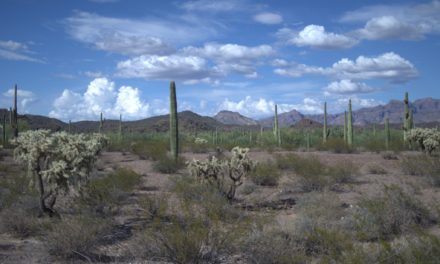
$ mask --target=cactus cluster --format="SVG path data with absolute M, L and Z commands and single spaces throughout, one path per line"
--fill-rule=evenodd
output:
M 232 157 L 228 160 L 221 161 L 214 156 L 209 159 L 203 161 L 194 159 L 187 163 L 187 168 L 192 176 L 196 178 L 200 183 L 204 183 L 212 185 L 218 188 L 221 193 L 229 200 L 232 200 L 235 196 L 236 188 L 242 184 L 244 179 L 247 175 L 254 167 L 254 162 L 249 158 L 248 153 L 249 149 L 247 148 L 234 147 L 231 151 Z
M 207 144 L 208 142 L 209 141 L 203 138 L 197 137 L 194 142 L 195 144 L 200 145 Z
M 40 213 L 52 216 L 57 213 L 53 209 L 58 194 L 66 193 L 72 189 L 78 189 L 81 182 L 86 179 L 91 170 L 93 164 L 96 160 L 96 157 L 109 140 L 101 134 L 83 135 L 85 134 L 69 134 L 65 132 L 59 132 L 51 134 L 50 130 L 40 130 L 30 131 L 20 133 L 19 137 L 13 139 L 13 144 L 17 146 L 14 151 L 14 158 L 18 161 L 28 166 L 28 176 L 32 181 L 37 179 L 40 197 L 39 203 L 40 207 Z
M 426 153 L 431 154 L 435 151 L 440 149 L 440 132 L 435 129 L 419 128 L 415 128 L 405 132 L 404 131 L 407 142 L 413 146 L 418 145 L 419 148 L 423 151 L 428 152 Z

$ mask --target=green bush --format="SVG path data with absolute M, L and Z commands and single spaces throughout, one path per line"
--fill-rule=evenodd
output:
M 166 142 L 164 141 L 158 140 L 152 141 L 154 140 L 150 140 L 148 141 L 141 141 L 134 143 L 131 147 L 131 151 L 135 154 L 141 157 L 141 158 L 155 161 L 159 160 L 166 156 L 168 146 Z
M 250 174 L 249 176 L 252 181 L 257 185 L 266 186 L 277 186 L 278 184 L 279 179 L 281 176 L 277 166 L 273 163 L 269 161 L 268 162 L 262 163 L 258 163 Z
M 275 157 L 275 161 L 279 169 L 284 170 L 292 170 L 298 162 L 297 159 L 298 161 L 299 156 L 295 154 L 290 154 L 292 153 L 284 155 L 276 154 Z
M 0 214 L 0 231 L 9 233 L 17 237 L 21 238 L 25 238 L 30 236 L 34 236 L 40 234 L 44 231 L 45 227 L 45 219 L 41 218 L 37 218 L 36 215 L 21 208 L 7 209 L 3 210 Z
M 411 195 L 406 193 L 399 187 L 395 185 L 385 186 L 383 195 L 370 198 L 362 198 L 354 210 L 353 219 L 352 223 L 360 240 L 374 240 L 378 239 L 385 240 L 404 233 L 407 233 L 417 226 L 428 226 L 435 220 L 434 217 L 426 207 L 419 201 Z
M 323 150 L 330 151 L 334 153 L 353 153 L 353 148 L 351 148 L 345 143 L 343 139 L 339 138 L 329 138 L 326 143 L 323 143 L 319 148 L 319 150 Z

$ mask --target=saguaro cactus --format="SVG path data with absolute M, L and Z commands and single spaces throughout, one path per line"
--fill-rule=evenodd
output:
M 344 128 L 343 135 L 345 144 L 347 144 L 348 139 L 347 134 L 347 128 L 348 130 L 347 121 L 347 111 L 344 111 L 344 126 L 343 130 Z
M 403 101 L 404 103 L 404 107 L 403 126 L 403 136 L 404 144 L 407 144 L 407 138 L 406 136 L 407 132 L 411 130 L 412 126 L 412 118 L 410 112 L 409 105 L 408 92 L 406 92 L 405 95 L 405 97 Z
M 389 150 L 390 140 L 390 130 L 389 123 L 389 119 L 388 116 L 385 120 L 385 142 L 386 150 Z
M 71 120 L 69 120 L 68 129 L 68 133 L 71 133 Z
M 14 102 L 13 117 L 12 127 L 13 133 L 13 135 L 16 139 L 18 136 L 18 122 L 17 105 L 17 85 L 15 85 L 14 88 Z
M 176 89 L 175 82 L 171 80 L 170 85 L 170 116 L 169 114 L 170 120 L 170 149 L 172 158 L 176 161 L 177 161 L 178 157 L 178 146 L 179 142 L 178 131 L 178 125 L 177 108 Z
M 282 145 L 281 144 L 281 136 L 279 126 L 278 119 L 278 115 L 277 104 L 275 104 L 275 108 L 274 125 L 274 131 L 273 131 L 275 139 L 277 142 L 278 146 Z
M 308 153 L 310 150 L 310 132 L 311 131 L 307 130 L 306 137 L 306 149 Z
M 327 129 L 327 104 L 325 101 L 324 106 L 324 115 L 323 132 L 323 143 L 326 143 L 327 141 L 327 139 L 330 133 L 330 129 Z
M 7 143 L 6 138 L 6 116 L 4 113 L 3 117 L 2 128 L 2 137 L 3 147 L 6 147 Z
M 348 121 L 347 132 L 347 143 L 349 147 L 352 147 L 353 145 L 353 137 L 354 139 L 353 132 L 353 123 L 352 108 L 351 99 L 349 99 Z

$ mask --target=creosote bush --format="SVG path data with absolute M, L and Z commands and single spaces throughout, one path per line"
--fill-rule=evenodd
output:
M 375 240 L 386 240 L 405 233 L 409 232 L 418 226 L 428 226 L 436 221 L 435 216 L 431 214 L 425 205 L 411 195 L 405 192 L 399 187 L 395 185 L 385 186 L 383 195 L 369 198 L 362 198 L 356 207 L 353 208 L 353 212 L 352 225 L 356 232 L 359 239 L 368 241 Z
M 433 157 L 426 155 L 409 155 L 407 156 L 402 156 L 401 161 L 401 165 L 404 173 L 411 175 L 419 176 L 423 176 L 427 177 L 433 186 L 440 187 L 440 157 Z
M 160 157 L 153 165 L 153 169 L 158 172 L 166 174 L 170 174 L 175 173 L 180 170 L 180 169 L 185 168 L 185 159 L 182 157 L 178 157 L 177 161 L 173 160 L 175 159 L 166 155 L 164 156 Z
M 159 160 L 166 156 L 167 150 L 167 146 L 168 146 L 166 142 L 161 140 L 150 140 L 146 141 L 139 141 L 131 145 L 131 151 L 135 154 L 141 157 L 141 158 L 155 161 Z
M 266 186 L 277 186 L 281 175 L 277 167 L 273 162 L 269 161 L 268 162 L 262 163 L 258 163 L 252 171 L 249 176 L 252 181 L 257 185 Z

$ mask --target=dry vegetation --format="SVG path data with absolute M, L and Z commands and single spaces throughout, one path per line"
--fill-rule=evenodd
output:
M 334 151 L 299 152 L 274 149 L 269 152 L 251 150 L 248 157 L 257 163 L 237 189 L 234 198 L 230 199 L 214 184 L 199 183 L 185 168 L 185 160 L 204 159 L 214 156 L 224 162 L 230 158 L 229 151 L 195 146 L 195 152 L 184 152 L 176 164 L 167 155 L 167 143 L 158 141 L 154 144 L 139 142 L 110 146 L 111 151 L 104 152 L 99 158 L 89 180 L 79 192 L 60 197 L 55 207 L 61 218 L 38 217 L 38 195 L 25 175 L 25 169 L 13 161 L 11 150 L 2 150 L 0 154 L 0 263 L 58 262 L 157 263 L 437 263 L 440 258 L 440 229 L 438 225 L 440 214 L 440 157 L 411 152 L 354 152 L 329 140 L 323 148 Z

